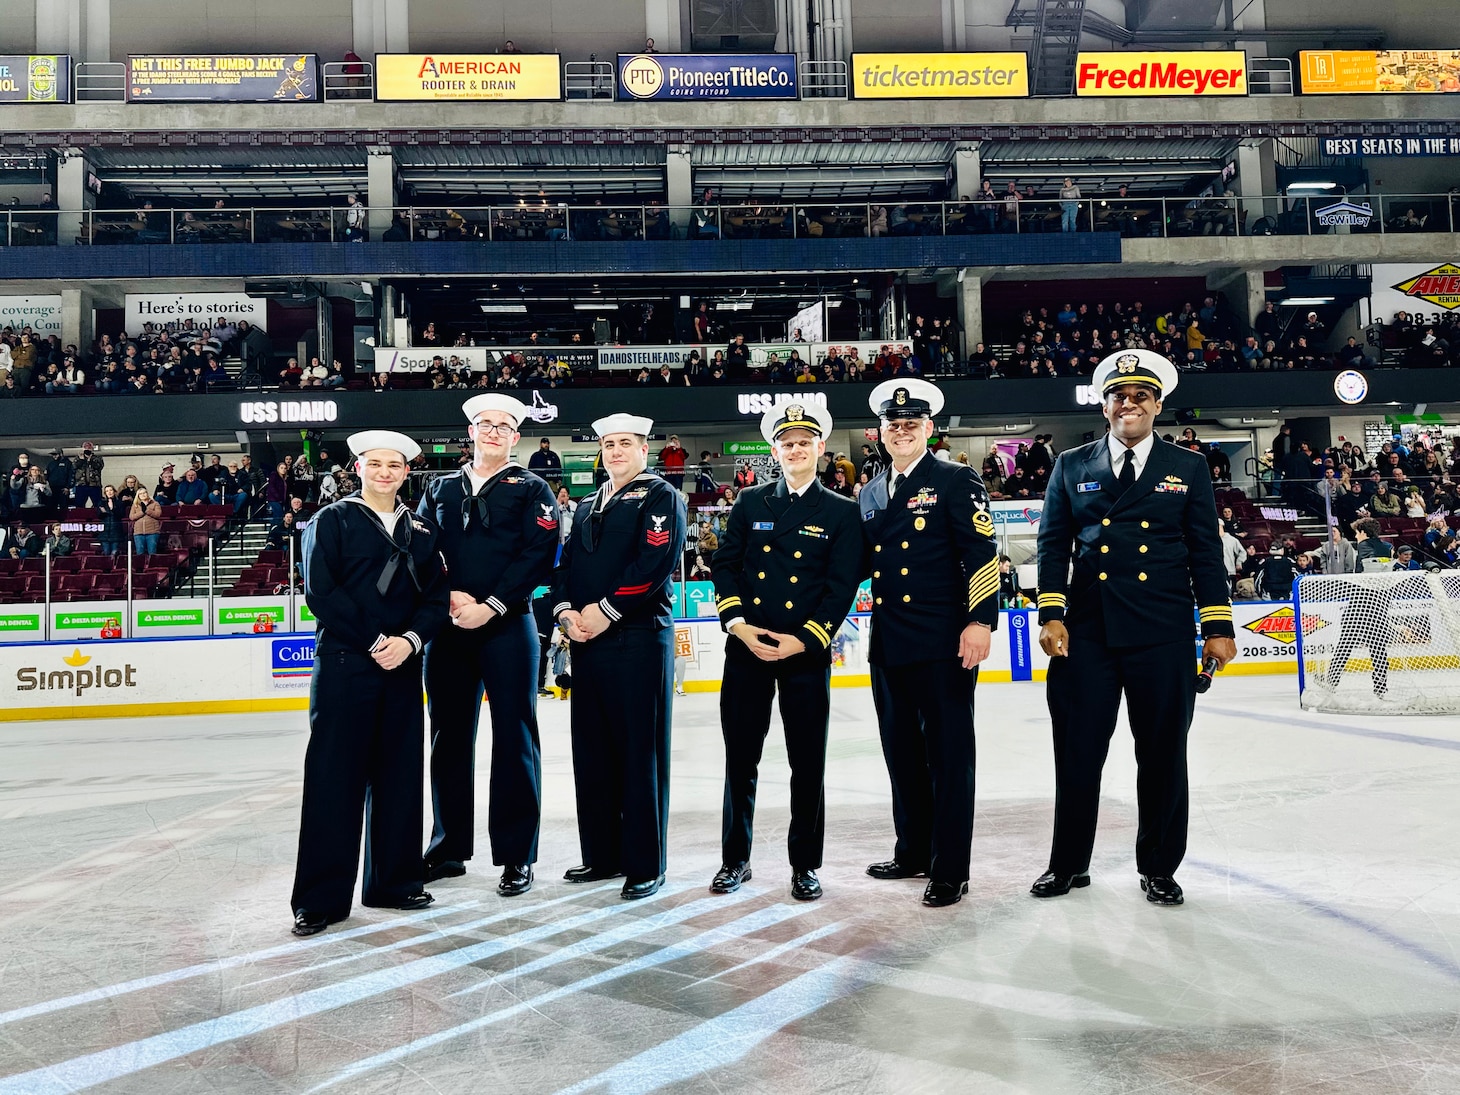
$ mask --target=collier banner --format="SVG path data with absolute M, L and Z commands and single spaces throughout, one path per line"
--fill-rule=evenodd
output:
M 556 54 L 529 55 L 455 54 L 377 54 L 375 58 L 375 99 L 384 102 L 423 101 L 555 101 L 562 99 L 562 69 L 560 56 Z
M 850 63 L 851 88 L 854 99 L 946 99 L 1008 97 L 1025 98 L 1029 93 L 1027 57 L 1023 52 L 971 53 L 853 53 Z
M 1387 94 L 1408 93 L 1431 94 L 1460 92 L 1460 49 L 1432 50 L 1355 51 L 1347 50 L 1300 51 L 1301 90 L 1303 94 Z
M 1248 95 L 1246 55 L 1244 51 L 1190 51 L 1186 52 L 1081 52 L 1078 56 L 1076 76 L 1076 95 L 1088 97 L 1182 96 L 1187 97 L 1242 96 Z
M 796 56 L 789 54 L 619 54 L 618 59 L 618 99 L 623 100 L 661 100 L 674 99 L 705 100 L 798 99 Z
M 161 101 L 192 102 L 312 102 L 318 98 L 318 63 L 315 54 L 288 54 L 172 55 L 133 55 L 128 58 L 127 99 L 134 102 Z
M 267 331 L 267 302 L 265 298 L 255 298 L 242 293 L 183 293 L 179 294 L 126 294 L 125 299 L 125 332 L 134 335 L 142 331 L 145 322 L 158 327 L 170 326 L 174 330 L 183 328 L 185 321 L 191 319 L 196 326 L 215 326 L 220 318 L 236 324 L 244 319 L 254 327 Z
M 71 97 L 71 58 L 67 55 L 0 55 L 0 103 L 68 103 Z

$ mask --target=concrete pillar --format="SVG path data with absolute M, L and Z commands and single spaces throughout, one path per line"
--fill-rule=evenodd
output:
M 953 39 L 951 48 L 956 51 L 964 51 L 968 49 L 967 32 L 968 28 L 967 5 L 967 0 L 943 0 L 948 8 L 950 13 L 948 17 L 952 22 Z
M 79 288 L 63 288 L 60 293 L 62 306 L 61 325 L 61 340 L 63 347 L 74 344 L 85 354 L 95 338 L 94 325 L 94 298 L 90 292 Z
M 110 0 L 35 0 L 36 52 L 42 54 L 68 54 L 77 62 L 104 62 L 110 60 Z
M 353 48 L 356 53 L 369 60 L 377 52 L 409 52 L 409 12 L 410 0 L 353 0 L 352 8 Z
M 367 193 L 365 198 L 368 209 L 368 222 L 370 239 L 378 241 L 391 224 L 393 210 L 397 202 L 393 150 L 389 145 L 368 146 L 367 153 Z
M 982 300 L 981 291 L 982 281 L 981 277 L 970 272 L 964 271 L 957 287 L 958 318 L 963 331 L 964 344 L 962 355 L 965 359 L 968 353 L 979 341 L 984 341 Z
M 1228 269 L 1214 272 L 1207 276 L 1206 282 L 1208 289 L 1225 293 L 1229 306 L 1237 313 L 1244 335 L 1257 315 L 1263 310 L 1266 299 L 1265 272 L 1260 269 Z
M 73 245 L 82 229 L 84 210 L 90 207 L 89 194 L 86 188 L 86 181 L 89 171 L 89 161 L 81 150 L 67 148 L 60 151 L 57 157 L 57 184 L 55 198 L 59 213 L 57 242 L 61 245 Z
M 978 144 L 974 143 L 970 145 L 956 147 L 954 155 L 954 175 L 955 197 L 972 199 L 978 194 L 981 184 L 981 156 Z
M 691 220 L 691 207 L 695 199 L 693 183 L 690 148 L 672 144 L 666 151 L 666 192 L 672 225 L 677 229 L 676 235 L 683 235 Z
M 1245 214 L 1246 231 L 1249 235 L 1256 222 L 1265 216 L 1276 217 L 1281 211 L 1277 193 L 1276 167 L 1274 144 L 1270 138 L 1242 142 L 1237 149 L 1238 174 L 1235 190 L 1241 198 L 1240 205 Z
M 679 0 L 645 0 L 645 36 L 655 40 L 657 51 L 664 53 L 678 52 L 684 47 Z M 640 43 L 633 43 L 629 48 L 637 49 Z

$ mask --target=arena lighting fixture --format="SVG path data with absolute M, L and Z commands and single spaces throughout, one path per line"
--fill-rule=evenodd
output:
M 484 313 L 507 314 L 526 314 L 527 310 L 526 304 L 479 303 L 480 310 Z
M 596 311 L 617 309 L 620 304 L 616 301 L 609 301 L 605 300 L 586 303 L 574 303 L 573 309 L 579 311 Z
M 1337 182 L 1325 181 L 1320 181 L 1316 182 L 1297 182 L 1289 184 L 1287 188 L 1289 192 L 1296 190 L 1312 189 L 1313 190 L 1332 190 L 1338 187 Z
M 1295 297 L 1282 299 L 1278 302 L 1278 306 L 1312 306 L 1333 303 L 1336 298 L 1331 296 L 1313 296 L 1311 297 Z

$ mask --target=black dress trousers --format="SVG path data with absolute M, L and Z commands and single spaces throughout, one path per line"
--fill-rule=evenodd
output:
M 362 903 L 368 906 L 393 906 L 422 890 L 423 872 L 419 849 L 423 805 L 422 784 L 424 725 L 421 698 L 421 657 L 413 656 L 395 670 L 382 670 L 369 655 L 354 653 L 318 653 L 310 693 L 310 736 L 305 759 L 304 794 L 296 875 L 291 900 L 292 908 L 340 920 L 349 914 L 359 861 L 362 809 L 366 828 Z
M 1172 876 L 1184 857 L 1187 840 L 1189 801 L 1186 759 L 1187 733 L 1194 712 L 1196 679 L 1192 640 L 1137 647 L 1109 647 L 1092 633 L 1072 633 L 1067 656 L 1050 660 L 1047 693 L 1053 731 L 1056 783 L 1054 835 L 1049 870 L 1056 875 L 1072 875 L 1088 871 L 1095 837 L 1102 771 L 1124 694 L 1133 735 L 1137 765 L 1138 828 L 1136 844 L 1137 871 L 1145 875 Z
M 537 859 L 541 809 L 541 751 L 536 709 L 540 642 L 532 616 L 519 612 L 492 620 L 480 629 L 464 630 L 448 624 L 428 646 L 425 662 L 432 749 L 430 762 L 434 825 L 425 859 L 429 863 L 471 860 L 474 850 L 474 798 L 475 746 L 484 690 L 491 717 L 492 735 L 488 815 L 487 823 L 493 864 L 533 864 Z
M 789 861 L 794 871 L 821 868 L 825 829 L 824 778 L 829 716 L 830 663 L 825 651 L 811 650 L 779 662 L 762 662 L 734 636 L 728 641 L 720 695 L 721 720 L 726 752 L 721 860 L 728 865 L 746 862 L 750 859 L 759 762 L 770 726 L 773 701 L 779 693 L 779 707 L 784 725 L 790 770 L 791 814 L 788 843 Z
M 969 879 L 974 812 L 975 745 L 974 730 L 974 691 L 979 670 L 965 669 L 957 657 L 885 667 L 871 666 L 873 694 L 884 755 L 891 782 L 896 840 L 894 858 L 904 866 L 926 868 L 932 880 L 956 885 Z
M 613 628 L 589 642 L 572 644 L 573 674 L 571 736 L 580 843 L 584 865 L 600 871 L 620 870 L 629 880 L 642 881 L 664 874 L 669 806 L 670 719 L 673 687 L 674 629 Z

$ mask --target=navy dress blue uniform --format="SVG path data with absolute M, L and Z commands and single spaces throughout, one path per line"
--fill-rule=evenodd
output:
M 813 870 L 821 867 L 824 837 L 824 773 L 830 709 L 830 647 L 853 602 L 860 577 L 862 546 L 857 507 L 852 501 L 830 492 L 813 476 L 803 496 L 795 496 L 784 479 L 743 490 L 731 510 L 712 568 L 717 608 L 723 627 L 740 618 L 754 626 L 800 638 L 806 650 L 776 663 L 759 660 L 737 636 L 728 639 L 719 701 L 726 754 L 721 862 L 732 865 L 748 862 L 750 856 L 758 769 L 770 725 L 772 701 L 778 691 L 791 773 L 791 813 L 788 848 L 792 870 Z
M 441 527 L 441 543 L 451 589 L 466 592 L 498 614 L 480 628 L 445 627 L 427 649 L 425 671 L 431 734 L 431 778 L 434 824 L 425 859 L 429 865 L 470 860 L 474 852 L 474 768 L 476 739 L 484 691 L 493 724 L 487 830 L 494 864 L 529 865 L 537 860 L 541 811 L 541 752 L 536 708 L 541 648 L 529 606 L 534 589 L 549 582 L 557 551 L 559 512 L 549 484 L 537 475 L 511 462 L 475 491 L 465 470 L 431 480 L 418 509 Z
M 448 621 L 450 591 L 439 555 L 437 526 L 399 505 L 391 532 L 356 493 L 322 508 L 303 530 L 305 600 L 318 621 L 310 695 L 310 737 L 306 753 L 302 818 L 292 907 L 335 921 L 348 916 L 359 862 L 362 810 L 366 828 L 362 902 L 367 906 L 394 907 L 423 889 L 420 850 L 424 718 L 421 700 L 421 649 Z M 394 671 L 381 668 L 369 653 L 383 635 L 409 638 L 416 652 Z
M 871 481 L 859 495 L 873 601 L 870 652 L 874 703 L 891 784 L 896 835 L 895 862 L 913 871 L 926 870 L 933 881 L 957 887 L 968 880 L 973 826 L 975 761 L 974 694 L 978 669 L 964 669 L 958 654 L 961 633 L 971 622 L 997 629 L 999 578 L 995 532 L 982 479 L 967 465 L 943 462 L 925 452 L 894 491 L 890 490 L 895 468 Z
M 1202 637 L 1233 637 L 1233 620 L 1209 467 L 1202 456 L 1154 438 L 1141 475 L 1122 490 L 1105 437 L 1058 455 L 1046 493 L 1038 538 L 1039 622 L 1062 621 L 1069 633 L 1069 654 L 1052 659 L 1046 681 L 1055 752 L 1056 806 L 1050 873 L 1059 876 L 1083 875 L 1088 869 L 1096 829 L 1101 773 L 1124 692 L 1138 760 L 1139 823 L 1136 846 L 1138 872 L 1150 876 L 1172 876 L 1185 854 L 1188 813 L 1186 742 L 1195 702 L 1196 656 L 1193 605 L 1197 607 Z
M 610 622 L 609 629 L 586 643 L 574 642 L 571 649 L 573 672 L 571 735 L 579 833 L 584 866 L 608 877 L 620 871 L 633 881 L 663 876 L 666 860 L 674 638 L 670 585 L 686 532 L 686 508 L 677 491 L 657 475 L 645 471 L 609 498 L 610 483 L 580 502 L 553 581 L 553 617 L 596 603 Z

